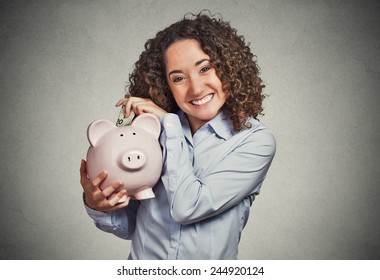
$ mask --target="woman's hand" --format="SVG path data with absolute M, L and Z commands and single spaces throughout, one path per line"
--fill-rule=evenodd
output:
M 116 182 L 107 187 L 103 190 L 100 189 L 99 186 L 107 177 L 107 172 L 102 172 L 91 182 L 88 177 L 86 167 L 86 161 L 82 159 L 80 169 L 80 182 L 83 188 L 84 192 L 84 199 L 87 206 L 95 210 L 103 212 L 108 212 L 116 210 L 127 206 L 129 203 L 131 197 L 127 196 L 126 202 L 118 203 L 121 198 L 127 194 L 126 189 L 121 189 L 123 183 L 119 182 Z M 114 192 L 116 194 L 111 196 Z
M 154 114 L 157 118 L 164 116 L 167 112 L 155 104 L 152 100 L 147 98 L 133 97 L 126 97 L 128 98 L 123 98 L 118 101 L 115 106 L 118 107 L 124 104 L 125 103 L 126 104 L 125 109 L 125 117 L 128 117 L 132 109 L 134 111 L 136 115 L 139 115 L 145 113 L 150 113 Z

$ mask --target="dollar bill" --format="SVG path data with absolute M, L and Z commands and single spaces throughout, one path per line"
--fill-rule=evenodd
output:
M 135 114 L 132 109 L 128 117 L 125 117 L 125 104 L 123 104 L 120 110 L 119 116 L 116 123 L 116 126 L 120 127 L 121 126 L 126 126 L 131 124 L 135 116 Z

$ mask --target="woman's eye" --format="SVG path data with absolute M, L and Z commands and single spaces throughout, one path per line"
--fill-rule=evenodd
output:
M 173 80 L 174 83 L 176 83 L 180 82 L 185 78 L 181 76 L 178 77 L 175 77 Z
M 201 68 L 200 72 L 203 73 L 204 73 L 210 70 L 212 68 L 208 66 L 205 66 Z

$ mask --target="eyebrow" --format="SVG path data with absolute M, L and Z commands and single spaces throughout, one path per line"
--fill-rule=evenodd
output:
M 202 59 L 196 62 L 195 65 L 196 66 L 200 65 L 201 64 L 205 61 L 209 61 L 209 59 L 205 59 L 207 58 L 203 59 Z M 182 71 L 180 70 L 175 70 L 171 71 L 168 75 L 169 76 L 172 74 L 178 73 L 182 73 Z
M 201 64 L 205 61 L 209 61 L 209 59 L 203 59 L 195 63 L 195 66 L 197 66 Z

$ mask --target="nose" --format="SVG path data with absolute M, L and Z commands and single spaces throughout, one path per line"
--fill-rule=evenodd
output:
M 190 79 L 190 87 L 191 95 L 196 96 L 194 97 L 201 96 L 204 90 L 203 82 L 202 82 L 200 78 L 192 78 L 194 79 Z
M 145 165 L 147 160 L 147 159 L 144 153 L 143 152 L 136 150 L 132 150 L 134 151 L 129 151 L 124 154 L 121 159 L 121 164 L 128 169 L 133 170 L 139 169 Z

